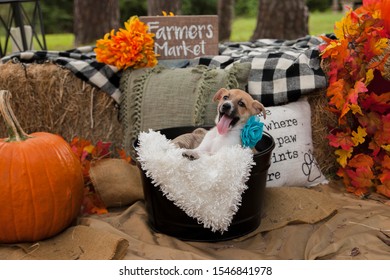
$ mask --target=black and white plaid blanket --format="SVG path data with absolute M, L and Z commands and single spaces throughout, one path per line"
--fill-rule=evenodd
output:
M 310 93 L 317 89 L 326 88 L 327 80 L 320 66 L 320 60 L 318 46 L 323 42 L 319 37 L 307 36 L 299 39 L 289 41 L 264 39 L 253 42 L 233 43 L 220 44 L 220 55 L 211 57 L 202 57 L 185 62 L 181 61 L 177 63 L 177 67 L 195 66 L 200 64 L 222 68 L 229 68 L 233 63 L 248 62 L 252 63 L 247 89 L 252 96 L 267 106 L 278 105 L 297 100 L 302 95 Z M 118 102 L 121 94 L 119 88 L 121 72 L 115 67 L 98 63 L 92 45 L 64 52 L 52 51 L 31 51 L 12 54 L 1 59 L 4 63 L 10 60 L 24 62 L 36 62 L 51 61 L 70 69 L 78 77 L 94 85 L 108 94 Z M 169 66 L 174 66 L 175 62 L 170 62 Z
M 317 89 L 325 88 L 327 84 L 326 78 L 320 66 L 320 59 L 318 46 L 323 43 L 322 38 L 311 36 L 307 36 L 296 40 L 280 40 L 262 39 L 254 42 L 234 43 L 226 43 L 220 46 L 220 55 L 207 58 L 199 58 L 194 60 L 190 65 L 212 65 L 222 68 L 228 67 L 233 63 L 248 62 L 252 65 L 247 89 L 250 94 L 266 106 L 278 105 L 297 100 L 301 95 L 310 93 Z

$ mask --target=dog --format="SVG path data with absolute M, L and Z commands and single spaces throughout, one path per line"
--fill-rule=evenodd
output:
M 205 135 L 202 141 L 198 147 L 194 149 L 188 149 L 183 152 L 183 156 L 184 156 L 191 160 L 198 159 L 203 154 L 213 155 L 223 146 L 228 146 L 241 145 L 241 131 L 249 118 L 254 115 L 262 114 L 265 119 L 266 115 L 266 111 L 262 103 L 252 98 L 249 94 L 242 90 L 238 89 L 229 89 L 222 88 L 217 91 L 213 98 L 213 102 L 218 102 L 217 109 L 217 115 L 215 120 L 216 126 L 210 129 Z

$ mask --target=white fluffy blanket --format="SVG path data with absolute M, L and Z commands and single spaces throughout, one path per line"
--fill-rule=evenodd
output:
M 138 158 L 142 168 L 151 179 L 155 186 L 160 188 L 164 195 L 189 216 L 195 218 L 206 228 L 210 228 L 213 232 L 218 231 L 222 232 L 227 231 L 233 217 L 241 204 L 241 196 L 247 187 L 245 183 L 249 177 L 251 168 L 254 164 L 252 151 L 248 148 L 244 149 L 240 146 L 221 148 L 215 155 L 203 156 L 199 159 L 191 161 L 182 156 L 183 149 L 179 148 L 159 132 L 149 130 L 149 132 L 142 132 L 139 136 L 139 144 L 137 148 Z

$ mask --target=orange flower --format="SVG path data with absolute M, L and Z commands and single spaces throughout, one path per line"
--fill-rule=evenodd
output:
M 120 28 L 116 33 L 113 29 L 110 33 L 105 34 L 103 39 L 97 40 L 95 51 L 97 61 L 115 66 L 119 69 L 125 69 L 129 67 L 138 68 L 155 66 L 157 63 L 156 55 L 153 50 L 154 44 L 154 34 L 148 32 L 148 27 L 145 23 L 141 22 L 137 16 L 133 16 L 124 24 L 126 29 Z

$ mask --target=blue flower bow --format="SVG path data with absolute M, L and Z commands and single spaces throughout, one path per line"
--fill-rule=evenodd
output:
M 246 147 L 253 148 L 262 137 L 263 131 L 263 125 L 264 125 L 260 120 L 259 116 L 253 116 L 248 119 L 248 120 L 241 132 L 241 138 L 243 147 Z

